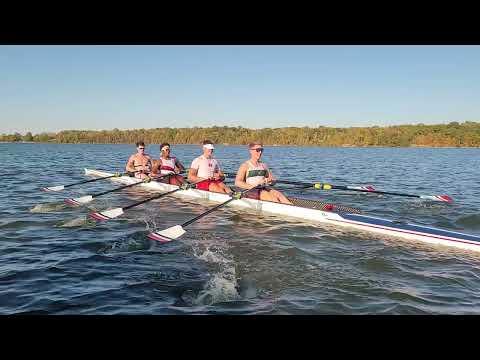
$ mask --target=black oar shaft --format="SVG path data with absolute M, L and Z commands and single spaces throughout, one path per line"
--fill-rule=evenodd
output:
M 417 195 L 401 193 L 375 190 L 362 189 L 354 188 L 348 186 L 316 183 L 312 183 L 300 182 L 284 180 L 277 180 L 278 183 L 303 186 L 306 187 L 311 187 L 315 189 L 324 189 L 323 186 L 326 185 L 329 187 L 325 189 L 332 189 L 352 191 L 371 193 L 390 195 L 402 196 L 407 197 L 414 197 L 419 198 L 422 196 Z
M 119 175 L 110 175 L 110 176 L 99 178 L 87 180 L 81 181 L 79 182 L 66 185 L 64 185 L 64 188 L 71 187 L 71 186 L 83 184 L 97 181 L 107 179 L 114 177 L 116 177 Z
M 179 189 L 172 190 L 168 192 L 159 194 L 155 196 L 151 197 L 124 207 L 123 208 L 124 212 L 126 210 L 137 206 L 153 200 L 158 199 L 183 189 L 181 188 L 177 188 Z
M 135 203 L 134 203 L 123 208 L 124 211 L 131 208 L 145 203 L 154 200 L 158 199 L 176 192 L 181 190 L 185 190 L 195 185 L 200 182 L 204 181 L 206 181 L 202 179 L 202 180 L 189 184 L 185 187 L 182 186 L 176 189 L 169 191 L 168 192 L 159 194 L 154 196 Z M 170 175 L 165 175 L 167 176 L 171 175 L 169 174 Z
M 187 221 L 180 226 L 184 227 L 187 226 L 196 221 L 200 219 L 214 211 L 219 209 L 220 208 L 225 206 L 229 203 L 233 201 L 241 198 L 247 193 L 253 190 L 258 189 L 264 187 L 264 185 L 257 185 L 255 187 L 241 191 L 239 196 L 233 196 L 228 200 L 210 209 L 194 218 L 191 219 Z
M 131 187 L 144 183 L 145 182 L 141 181 L 136 183 L 135 183 L 124 186 L 106 191 L 100 193 L 94 194 L 93 193 L 92 198 L 94 198 L 102 196 L 106 194 L 118 191 Z
M 200 219 L 214 211 L 226 205 L 232 201 L 236 199 L 232 197 L 232 198 L 223 203 L 220 204 L 197 216 L 197 217 L 191 219 L 181 225 L 183 227 L 187 226 L 196 221 Z
M 95 198 L 109 193 L 118 191 L 131 187 L 144 183 L 144 181 L 140 181 L 138 182 L 124 186 L 106 191 L 101 193 L 93 194 L 92 197 Z M 166 174 L 155 179 L 155 180 L 159 180 L 173 175 L 175 174 Z
M 367 192 L 379 194 L 392 195 L 408 197 L 415 197 L 420 198 L 420 196 L 419 195 L 407 194 L 402 193 L 390 192 L 374 190 L 355 189 L 349 188 L 344 189 L 350 191 Z M 333 186 L 332 184 L 332 188 L 335 189 L 339 189 L 339 187 L 337 186 Z

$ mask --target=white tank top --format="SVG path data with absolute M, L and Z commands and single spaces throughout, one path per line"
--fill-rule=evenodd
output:
M 246 178 L 245 182 L 250 185 L 257 185 L 264 181 L 265 178 L 268 177 L 268 168 L 264 163 L 260 162 L 258 162 L 257 166 L 255 166 L 249 161 L 247 161 L 247 169 Z
M 206 178 L 213 177 L 214 173 L 220 171 L 220 167 L 218 162 L 216 159 L 212 158 L 208 159 L 201 155 L 193 160 L 192 165 L 191 163 L 191 168 L 197 170 L 197 176 L 201 178 Z
M 168 159 L 160 158 L 160 165 L 161 163 L 160 169 L 160 173 L 161 175 L 172 174 L 175 172 L 175 167 L 176 159 L 175 157 L 171 157 Z

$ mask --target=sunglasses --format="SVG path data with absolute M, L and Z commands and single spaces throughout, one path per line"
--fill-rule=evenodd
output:
M 144 150 L 146 148 L 142 147 L 137 148 L 140 150 Z
M 264 150 L 264 148 L 257 148 L 255 149 L 250 149 L 250 150 L 258 152 L 263 152 Z

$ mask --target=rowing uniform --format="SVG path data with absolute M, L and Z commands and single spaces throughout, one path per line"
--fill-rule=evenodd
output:
M 246 162 L 247 164 L 247 169 L 245 182 L 250 185 L 255 186 L 264 182 L 264 180 L 268 177 L 269 173 L 268 168 L 264 163 L 260 161 L 255 166 L 250 160 Z M 269 191 L 269 189 L 265 188 L 261 188 L 255 190 L 249 191 L 245 196 L 245 197 L 258 200 L 260 199 L 260 194 L 262 190 Z
M 176 157 L 170 157 L 169 159 L 165 159 L 161 157 L 159 160 L 160 161 L 160 165 L 159 169 L 161 175 L 174 174 L 175 172 L 175 167 L 178 161 Z
M 167 159 L 160 157 L 159 162 L 159 168 L 158 166 L 159 174 L 162 176 L 166 175 L 171 174 L 175 175 L 175 166 L 176 166 L 178 162 L 177 158 L 172 156 Z M 160 181 L 166 183 L 170 183 L 170 180 L 171 176 L 170 176 L 162 178 Z
M 133 176 L 137 178 L 142 178 L 142 174 L 147 174 L 147 175 L 151 172 L 152 166 L 152 162 L 150 156 L 145 154 L 143 159 L 138 159 L 138 154 L 134 154 L 133 157 L 133 166 L 134 168 L 145 167 L 148 169 L 146 170 L 135 171 L 134 173 L 130 172 L 127 172 L 132 176 Z
M 196 183 L 196 188 L 202 190 L 209 191 L 209 185 L 213 183 L 214 184 L 223 182 L 221 180 L 210 180 L 207 178 L 213 177 L 215 173 L 220 171 L 220 167 L 218 161 L 213 158 L 208 159 L 203 154 L 193 160 L 190 169 L 197 169 L 197 176 L 201 178 L 206 178 L 208 179 L 197 184 Z

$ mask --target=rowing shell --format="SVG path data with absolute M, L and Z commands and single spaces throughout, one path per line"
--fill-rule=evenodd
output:
M 438 244 L 476 251 L 480 251 L 480 236 L 473 235 L 399 221 L 395 221 L 364 215 L 344 207 L 336 207 L 337 211 L 328 211 L 308 204 L 319 202 L 292 198 L 294 205 L 284 204 L 245 198 L 230 202 L 227 206 L 239 207 L 258 212 L 263 212 L 314 221 L 339 226 L 347 227 L 379 234 L 393 236 L 405 239 L 421 241 L 432 244 Z M 195 198 L 207 200 L 218 203 L 224 202 L 231 198 L 227 195 L 194 189 L 176 191 L 172 196 Z M 144 188 L 156 191 L 169 191 L 179 188 L 176 186 L 153 181 L 139 185 Z M 138 182 L 135 178 L 123 176 L 110 178 L 111 181 L 127 184 Z M 105 177 L 113 174 L 103 171 L 85 169 L 85 174 L 100 177 Z M 296 204 L 307 204 L 303 207 Z

